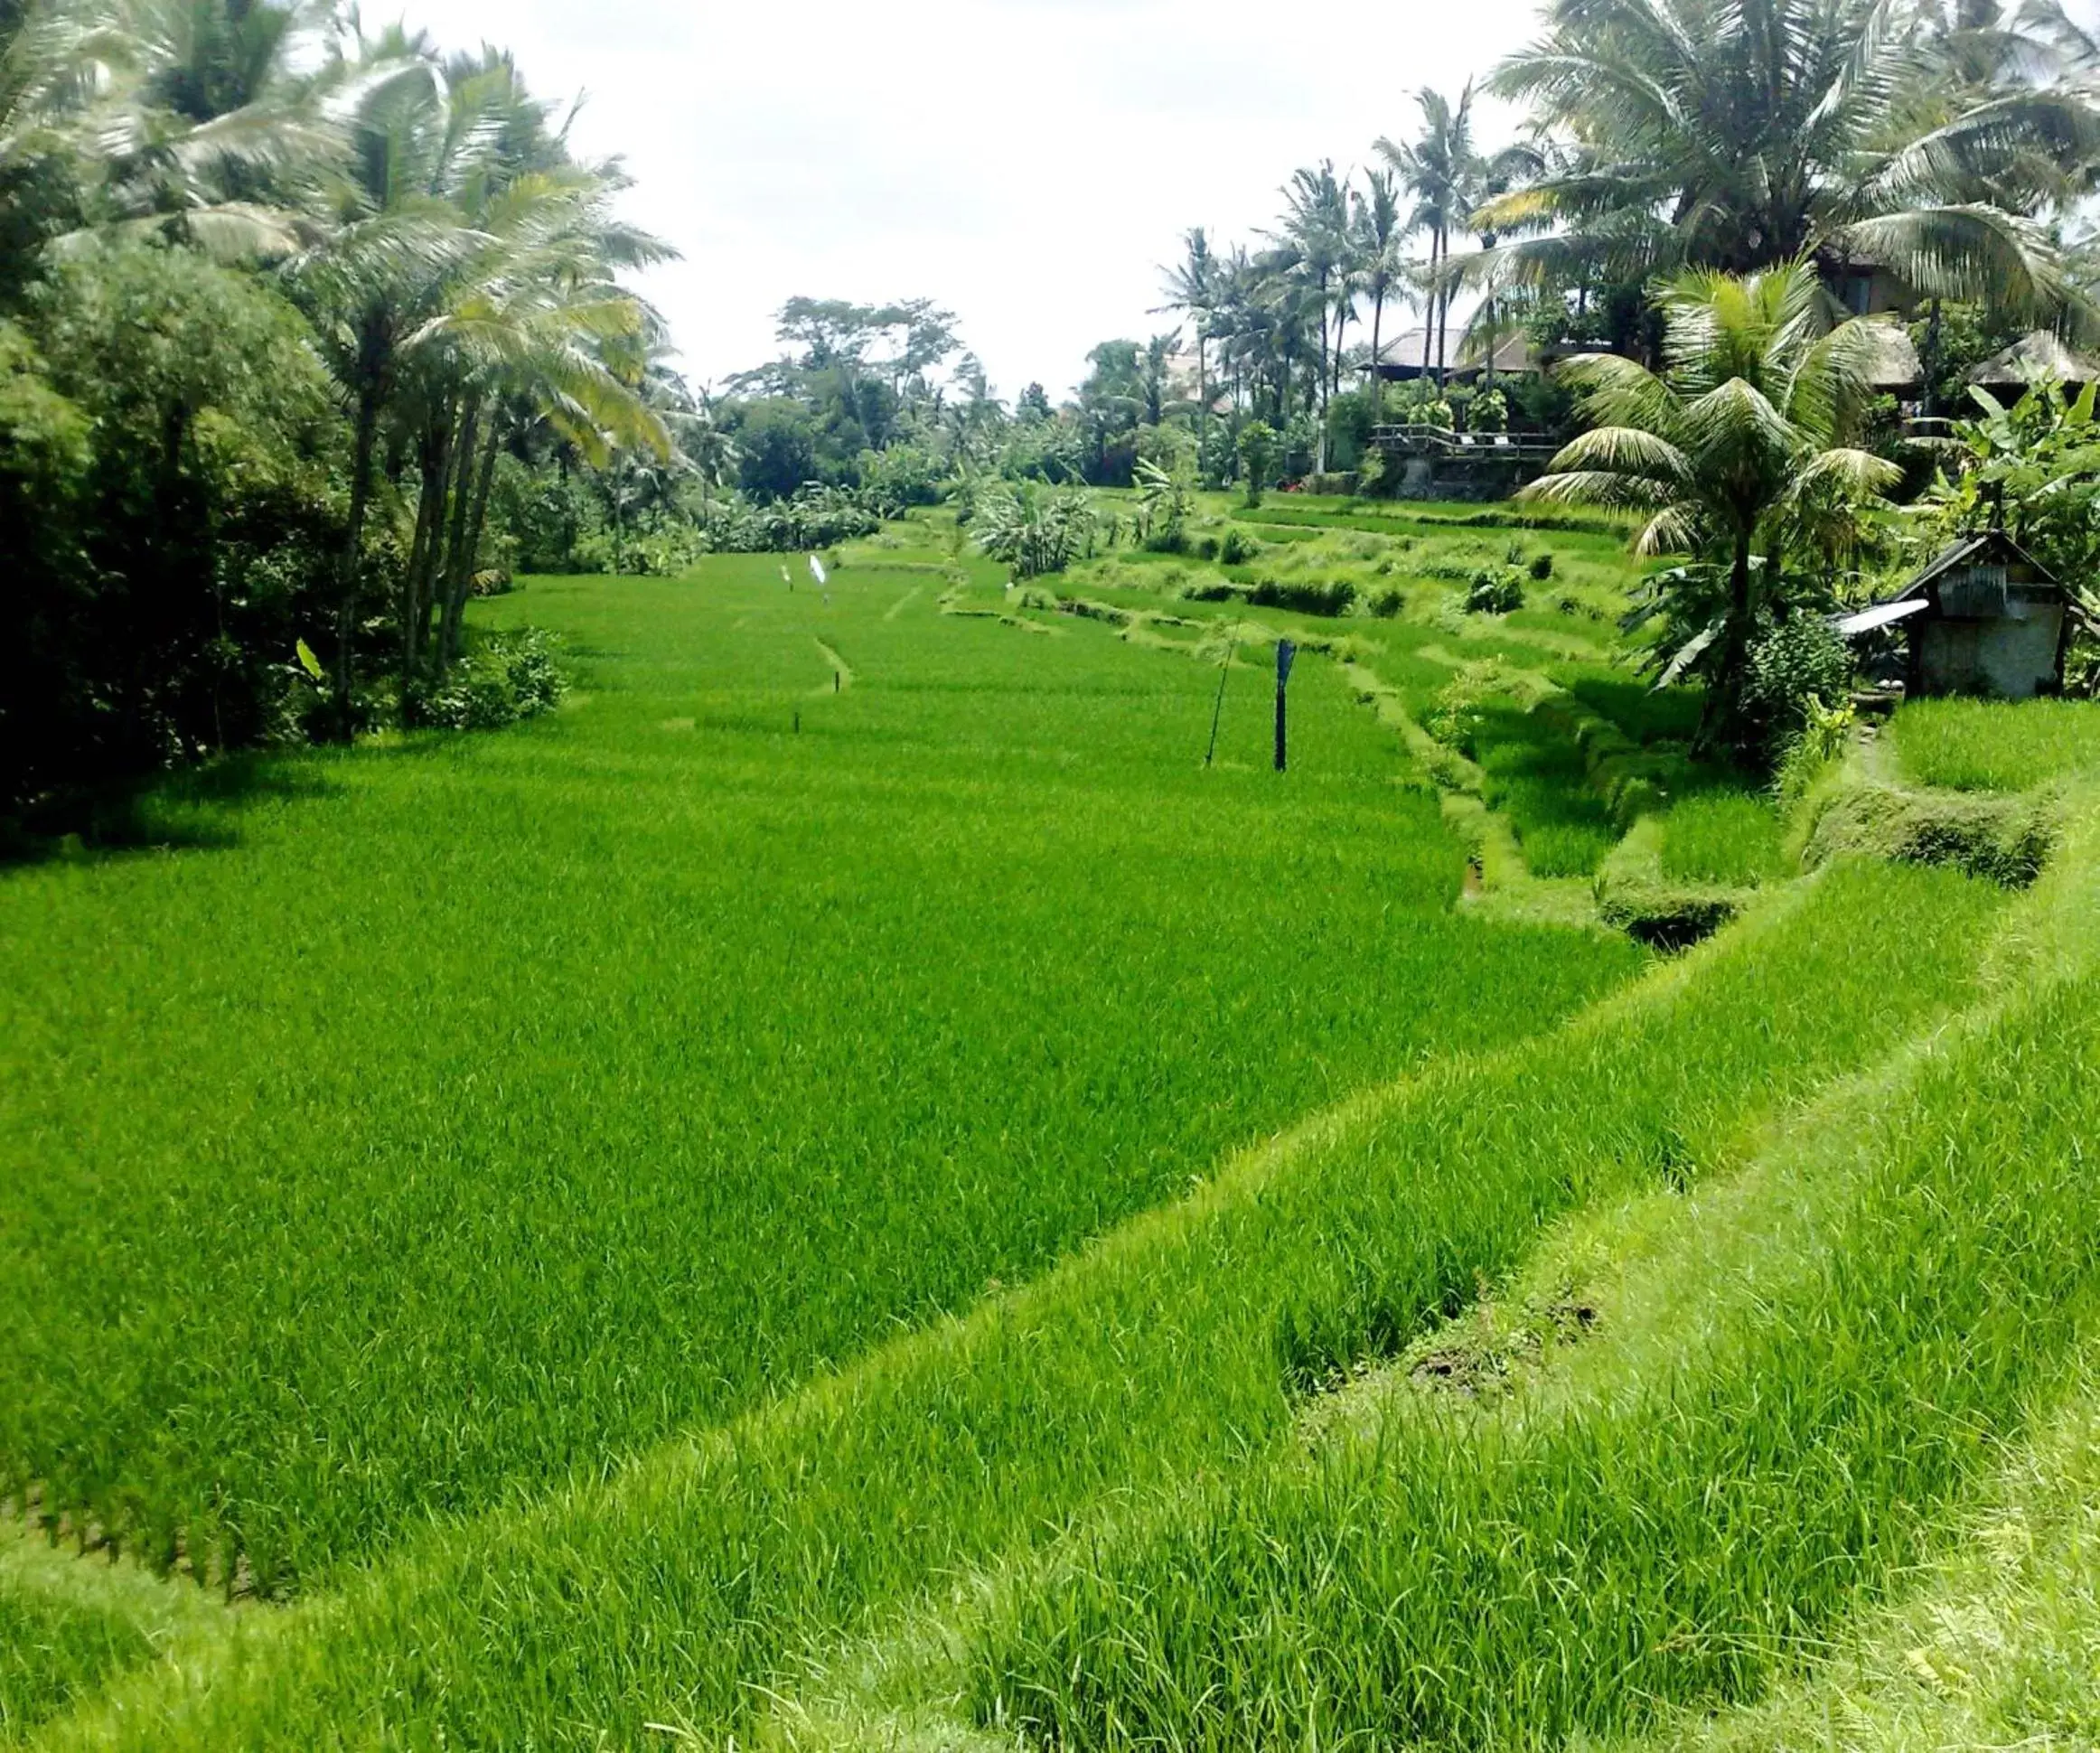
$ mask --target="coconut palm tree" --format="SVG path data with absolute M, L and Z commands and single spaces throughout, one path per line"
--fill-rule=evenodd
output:
M 1347 179 L 1336 179 L 1332 161 L 1323 161 L 1317 167 L 1298 169 L 1282 191 L 1287 203 L 1281 228 L 1272 238 L 1277 248 L 1270 252 L 1271 271 L 1280 277 L 1296 277 L 1311 295 L 1300 301 L 1317 319 L 1317 402 L 1323 453 L 1319 466 L 1324 469 L 1325 417 L 1329 396 L 1337 380 L 1343 331 L 1353 306 L 1355 286 L 1351 273 L 1350 192 Z
M 1208 371 L 1207 350 L 1214 322 L 1223 297 L 1220 261 L 1211 250 L 1205 229 L 1197 226 L 1186 233 L 1184 259 L 1178 266 L 1164 271 L 1167 301 L 1158 312 L 1180 312 L 1192 319 L 1197 358 L 1196 431 L 1199 457 L 1203 453 L 1212 398 Z
M 1643 555 L 1686 554 L 1694 561 L 1658 578 L 1648 611 L 1668 621 L 1664 680 L 1700 673 L 1709 681 L 1706 741 L 1739 727 L 1746 659 L 1763 616 L 1789 607 L 1788 558 L 1842 545 L 1857 502 L 1892 486 L 1900 471 L 1852 443 L 1867 398 L 1875 343 L 1868 322 L 1833 321 L 1814 263 L 1805 259 L 1740 277 L 1709 270 L 1686 270 L 1662 287 L 1666 368 L 1660 375 L 1617 355 L 1586 356 L 1562 368 L 1593 422 L 1520 497 L 1533 502 L 1589 504 L 1639 511 L 1645 519 L 1636 544 Z
M 1370 384 L 1373 419 L 1383 409 L 1383 379 L 1380 373 L 1383 313 L 1388 304 L 1406 291 L 1405 267 L 1400 254 L 1404 234 L 1401 206 L 1401 192 L 1395 172 L 1373 168 L 1365 174 L 1365 192 L 1355 197 L 1351 232 L 1355 267 L 1372 304 L 1372 330 L 1370 341 Z
M 1425 299 L 1423 374 L 1429 376 L 1433 358 L 1440 380 L 1445 361 L 1444 334 L 1454 289 L 1443 269 L 1449 256 L 1452 233 L 1464 225 L 1476 205 L 1481 166 L 1474 144 L 1472 127 L 1473 86 L 1468 82 L 1456 105 L 1427 87 L 1417 97 L 1423 125 L 1420 135 L 1402 145 L 1383 136 L 1373 146 L 1415 203 L 1404 222 L 1407 235 L 1427 231 L 1430 247 L 1421 279 Z
M 2067 290 L 2046 237 L 2032 220 L 2077 192 L 2077 173 L 2100 153 L 2100 110 L 2077 90 L 2000 82 L 1983 94 L 1951 72 L 1943 38 L 1905 26 L 1906 14 L 1887 0 L 1552 0 L 1544 35 L 1495 72 L 1493 92 L 1527 104 L 1568 145 L 1566 163 L 1520 191 L 1489 202 L 1478 223 L 1505 232 L 1545 220 L 1564 233 L 1604 241 L 1633 277 L 1688 264 L 1743 273 L 1784 264 L 1822 248 L 1885 262 L 1927 294 L 1975 299 L 2041 320 L 2064 312 Z M 1560 247 L 1553 239 L 1509 245 L 1508 264 L 1519 271 L 1546 272 Z
M 351 150 L 318 183 L 301 226 L 308 242 L 286 266 L 286 285 L 308 314 L 353 418 L 349 511 L 339 564 L 334 685 L 339 717 L 348 729 L 353 640 L 378 440 L 388 416 L 403 417 L 417 440 L 421 489 L 400 606 L 405 684 L 427 661 L 439 670 L 455 656 L 471 564 L 506 416 L 544 415 L 594 462 L 623 439 L 667 454 L 669 433 L 633 391 L 643 370 L 644 313 L 611 282 L 614 267 L 660 253 L 662 248 L 614 223 L 607 210 L 618 173 L 575 165 L 505 57 L 490 54 L 442 65 L 422 39 L 395 30 L 356 46 L 324 75 L 329 112 L 340 117 Z M 610 355 L 630 342 L 634 350 L 623 373 Z M 428 621 L 442 611 L 434 643 Z

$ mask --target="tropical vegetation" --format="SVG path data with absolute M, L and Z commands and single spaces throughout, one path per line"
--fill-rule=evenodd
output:
M 1530 117 L 1501 146 L 1477 140 L 1474 94 L 1414 93 L 1368 170 L 1302 168 L 1249 245 L 1183 233 L 1155 331 L 1095 345 L 1070 396 L 999 398 L 938 301 L 784 300 L 771 362 L 692 386 L 631 274 L 664 256 L 508 58 L 274 0 L 0 0 L 0 1746 L 16 1749 L 1396 1747 L 1443 1749 L 2084 1745 L 2100 1719 L 2094 1140 L 2100 1128 L 2100 496 L 2095 389 L 2043 380 L 1972 395 L 1969 364 L 2039 322 L 2081 333 L 2095 49 L 2053 4 L 1549 0 L 1538 41 L 1490 76 Z M 1994 522 L 2071 587 L 2064 698 L 1889 700 L 1833 625 L 1957 537 Z M 1381 445 L 1555 462 L 1500 502 L 1398 497 Z M 1875 393 L 1902 319 L 1940 414 Z M 1494 348 L 1517 328 L 1567 364 L 1507 378 Z M 1862 313 L 1896 267 L 1910 308 Z

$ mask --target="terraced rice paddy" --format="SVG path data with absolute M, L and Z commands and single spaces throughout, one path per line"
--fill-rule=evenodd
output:
M 1685 702 L 1629 692 L 1584 645 L 1610 579 L 1593 532 L 1542 530 L 1573 606 L 1454 617 L 1438 570 L 1402 571 L 1364 512 L 1289 506 L 1304 577 L 1345 538 L 1410 601 L 1340 619 L 1179 592 L 1161 561 L 1118 559 L 1025 593 L 913 526 L 848 555 L 828 595 L 745 559 L 674 583 L 541 580 L 481 613 L 561 630 L 586 674 L 585 698 L 523 731 L 289 763 L 239 795 L 162 800 L 182 849 L 13 871 L 0 878 L 8 1167 L 0 1199 L 0 1298 L 20 1344 L 0 1366 L 0 1454 L 61 1505 L 242 1595 L 27 1542 L 0 1551 L 0 1731 L 42 1748 L 784 1747 L 1644 1746 L 1832 1720 L 1835 1648 L 1886 1625 L 2023 1464 L 2065 1469 L 2093 1317 L 2100 806 L 2076 757 L 2026 754 L 1996 779 L 2053 784 L 2050 862 L 2023 894 L 1921 859 L 1786 866 L 1777 808 L 1683 764 Z M 1462 898 L 1466 858 L 1533 844 L 1565 816 L 1611 845 L 1632 819 L 1671 879 L 1740 888 L 1744 915 L 1683 956 L 1658 959 L 1579 918 L 1586 879 L 1515 867 Z M 1999 708 L 1961 729 L 1971 747 L 2082 746 L 2086 723 Z M 1300 636 L 1289 773 L 1267 771 L 1270 644 Z M 1466 750 L 1428 735 L 1461 674 L 1487 680 Z M 1418 519 L 1419 567 L 1508 531 Z M 1924 713 L 1895 746 L 1947 783 L 1946 735 Z M 1218 762 L 1201 765 L 1221 673 L 1226 700 Z M 2008 1705 L 1989 1719 L 2009 1742 L 2040 1719 Z
M 693 583 L 539 581 L 494 612 L 558 628 L 583 662 L 589 692 L 553 721 L 517 733 L 286 762 L 237 802 L 190 805 L 173 827 L 228 833 L 231 844 L 14 871 L 0 888 L 7 1172 L 0 1180 L 0 1448 L 14 1476 L 160 1554 L 244 1564 L 257 1589 L 280 1592 L 422 1522 L 602 1470 L 666 1433 L 733 1413 L 896 1331 L 1040 1270 L 1088 1235 L 1183 1188 L 1226 1151 L 1432 1052 L 1491 1045 L 1565 1012 L 1636 968 L 1637 954 L 1600 936 L 1495 930 L 1452 914 L 1463 859 L 1396 745 L 1316 663 L 1299 686 L 1294 772 L 1276 779 L 1258 695 L 1233 706 L 1217 769 L 1201 772 L 1212 679 L 1085 631 L 1038 641 L 937 611 L 938 572 L 848 568 L 827 599 L 755 560 L 720 562 Z

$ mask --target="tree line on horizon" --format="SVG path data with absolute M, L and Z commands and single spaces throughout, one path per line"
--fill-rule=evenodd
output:
M 1295 172 L 1272 230 L 1227 248 L 1195 228 L 1166 276 L 1163 333 L 1102 342 L 1071 398 L 995 398 L 950 312 L 923 298 L 881 305 L 796 297 L 780 311 L 778 358 L 708 389 L 680 378 L 662 323 L 620 277 L 671 252 L 617 217 L 624 171 L 571 152 L 567 122 L 499 48 L 452 54 L 403 26 L 371 33 L 322 0 L 0 0 L 0 540 L 16 560 L 0 599 L 0 818 L 32 816 L 110 782 L 220 750 L 399 724 L 488 722 L 545 698 L 539 658 L 470 641 L 464 605 L 517 570 L 676 571 L 707 550 L 822 547 L 945 495 L 1048 529 L 1062 488 L 1146 484 L 1151 493 L 1353 466 L 1371 426 L 1394 411 L 1371 363 L 1410 314 L 1422 347 L 1405 417 L 1566 420 L 1568 388 L 1536 377 L 1470 393 L 1453 370 L 1501 333 L 1661 364 L 1666 330 L 1654 288 L 1683 269 L 1749 274 L 1802 261 L 1877 261 L 1917 289 L 1932 381 L 2027 327 L 2094 328 L 2077 218 L 2100 173 L 2100 45 L 2050 0 L 1547 0 L 1538 37 L 1482 83 L 1525 118 L 1505 143 L 1477 140 L 1474 94 L 1418 93 L 1412 127 L 1377 142 L 1367 170 Z
M 1799 259 L 1886 266 L 1928 302 L 1916 327 L 1930 399 L 1952 413 L 1964 370 L 2037 325 L 2092 331 L 2092 262 L 2077 220 L 2100 166 L 2100 42 L 2054 0 L 1855 0 L 1810 6 L 1795 0 L 1550 0 L 1536 40 L 1460 93 L 1416 92 L 1411 127 L 1378 139 L 1361 171 L 1324 162 L 1291 173 L 1277 221 L 1250 242 L 1224 244 L 1197 226 L 1162 276 L 1166 330 L 1092 348 L 1084 380 L 1059 405 L 1033 383 L 1008 407 L 988 398 L 977 363 L 954 343 L 955 378 L 870 423 L 850 388 L 854 335 L 816 336 L 802 318 L 811 308 L 877 314 L 798 299 L 781 314 L 782 361 L 728 380 L 714 414 L 732 441 L 750 436 L 732 483 L 762 496 L 809 480 L 850 490 L 892 448 L 915 453 L 909 473 L 938 477 L 957 458 L 1024 481 L 1128 487 L 1146 463 L 1217 486 L 1244 475 L 1241 430 L 1260 420 L 1271 468 L 1286 478 L 1358 467 L 1371 427 L 1390 416 L 1497 430 L 1514 419 L 1556 430 L 1572 412 L 1567 390 L 1537 374 L 1496 380 L 1496 343 L 1522 334 L 1534 350 L 1611 352 L 1655 363 L 1665 339 L 1655 285 L 1683 267 L 1747 273 Z M 1479 96 L 1514 105 L 1523 119 L 1505 141 L 1481 139 Z M 1415 381 L 1389 389 L 1371 363 L 1406 365 Z M 1391 345 L 1402 320 L 1413 322 L 1404 361 Z M 1477 385 L 1454 374 L 1485 360 Z

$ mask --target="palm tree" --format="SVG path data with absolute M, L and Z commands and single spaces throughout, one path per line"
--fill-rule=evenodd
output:
M 1270 257 L 1271 271 L 1280 278 L 1295 277 L 1311 295 L 1298 302 L 1317 318 L 1317 408 L 1323 470 L 1327 405 L 1338 369 L 1342 333 L 1353 304 L 1354 286 L 1350 274 L 1350 192 L 1345 179 L 1336 179 L 1332 161 L 1324 161 L 1315 169 L 1299 168 L 1283 190 L 1288 208 Z
M 490 53 L 442 65 L 422 40 L 394 30 L 340 58 L 323 75 L 327 108 L 349 137 L 349 153 L 317 185 L 301 225 L 308 241 L 286 267 L 286 286 L 308 314 L 353 418 L 349 511 L 338 567 L 333 685 L 341 727 L 347 731 L 365 530 L 380 429 L 389 416 L 404 418 L 416 441 L 420 479 L 416 526 L 399 604 L 405 704 L 426 662 L 439 671 L 456 656 L 465 594 L 505 420 L 543 415 L 594 463 L 606 460 L 619 437 L 666 454 L 669 433 L 633 391 L 642 377 L 644 313 L 611 284 L 612 267 L 661 252 L 661 247 L 614 223 L 606 211 L 618 173 L 575 165 L 505 57 Z M 635 349 L 623 373 L 611 356 L 629 343 Z
M 309 111 L 310 83 L 293 70 L 323 19 L 312 4 L 245 4 L 238 0 L 77 0 L 19 7 L 0 35 L 0 297 L 23 282 L 43 248 L 85 231 L 149 233 L 238 259 L 286 253 L 292 246 L 286 222 L 286 189 L 298 172 L 340 145 Z
M 1689 553 L 1698 563 L 1662 576 L 1653 607 L 1667 618 L 1674 642 L 1664 680 L 1698 671 L 1709 680 L 1706 742 L 1740 727 L 1745 661 L 1763 614 L 1788 606 L 1786 565 L 1789 552 L 1842 543 L 1857 500 L 1893 485 L 1899 470 L 1850 443 L 1867 399 L 1874 340 L 1868 322 L 1836 322 L 1813 263 L 1805 259 L 1739 278 L 1711 270 L 1685 270 L 1661 288 L 1667 366 L 1661 376 L 1617 355 L 1589 355 L 1562 368 L 1595 425 L 1560 452 L 1549 474 L 1523 491 L 1525 501 L 1636 509 L 1646 518 L 1636 545 L 1642 554 Z
M 1401 192 L 1393 171 L 1373 169 L 1365 176 L 1366 192 L 1355 196 L 1351 233 L 1356 271 L 1372 302 L 1372 331 L 1370 342 L 1370 380 L 1373 420 L 1383 407 L 1383 379 L 1380 372 L 1383 309 L 1405 287 L 1404 267 L 1400 255 L 1403 236 L 1400 202 Z
M 1980 300 L 2041 321 L 2063 313 L 2067 292 L 2048 241 L 2031 219 L 2069 199 L 2100 148 L 2100 112 L 2078 91 L 2000 82 L 1983 93 L 1952 72 L 1945 37 L 1903 28 L 1890 0 L 1552 0 L 1544 35 L 1496 70 L 1490 89 L 1524 102 L 1568 143 L 1567 163 L 1520 192 L 1489 202 L 1478 223 L 1499 231 L 1542 221 L 1608 249 L 1628 279 L 1685 264 L 1750 273 L 1827 249 L 1885 262 L 1924 293 Z M 1510 266 L 1535 274 L 1550 271 L 1561 245 L 1544 238 L 1509 246 Z
M 1454 288 L 1444 270 L 1449 258 L 1451 235 L 1474 211 L 1481 168 L 1472 136 L 1473 86 L 1468 82 L 1456 105 L 1428 87 L 1417 94 L 1424 127 L 1414 141 L 1402 145 L 1382 136 L 1373 146 L 1416 203 L 1405 220 L 1408 234 L 1428 231 L 1430 247 L 1422 278 L 1425 295 L 1424 377 L 1430 371 L 1432 339 L 1438 379 L 1442 380 L 1446 361 L 1445 335 Z
M 1203 454 L 1212 398 L 1207 369 L 1207 348 L 1215 314 L 1223 300 L 1220 262 L 1211 250 L 1205 228 L 1195 227 L 1186 233 L 1184 259 L 1177 267 L 1165 271 L 1168 303 L 1158 308 L 1161 312 L 1179 311 L 1191 318 L 1195 334 L 1197 361 L 1196 431 L 1199 458 Z

